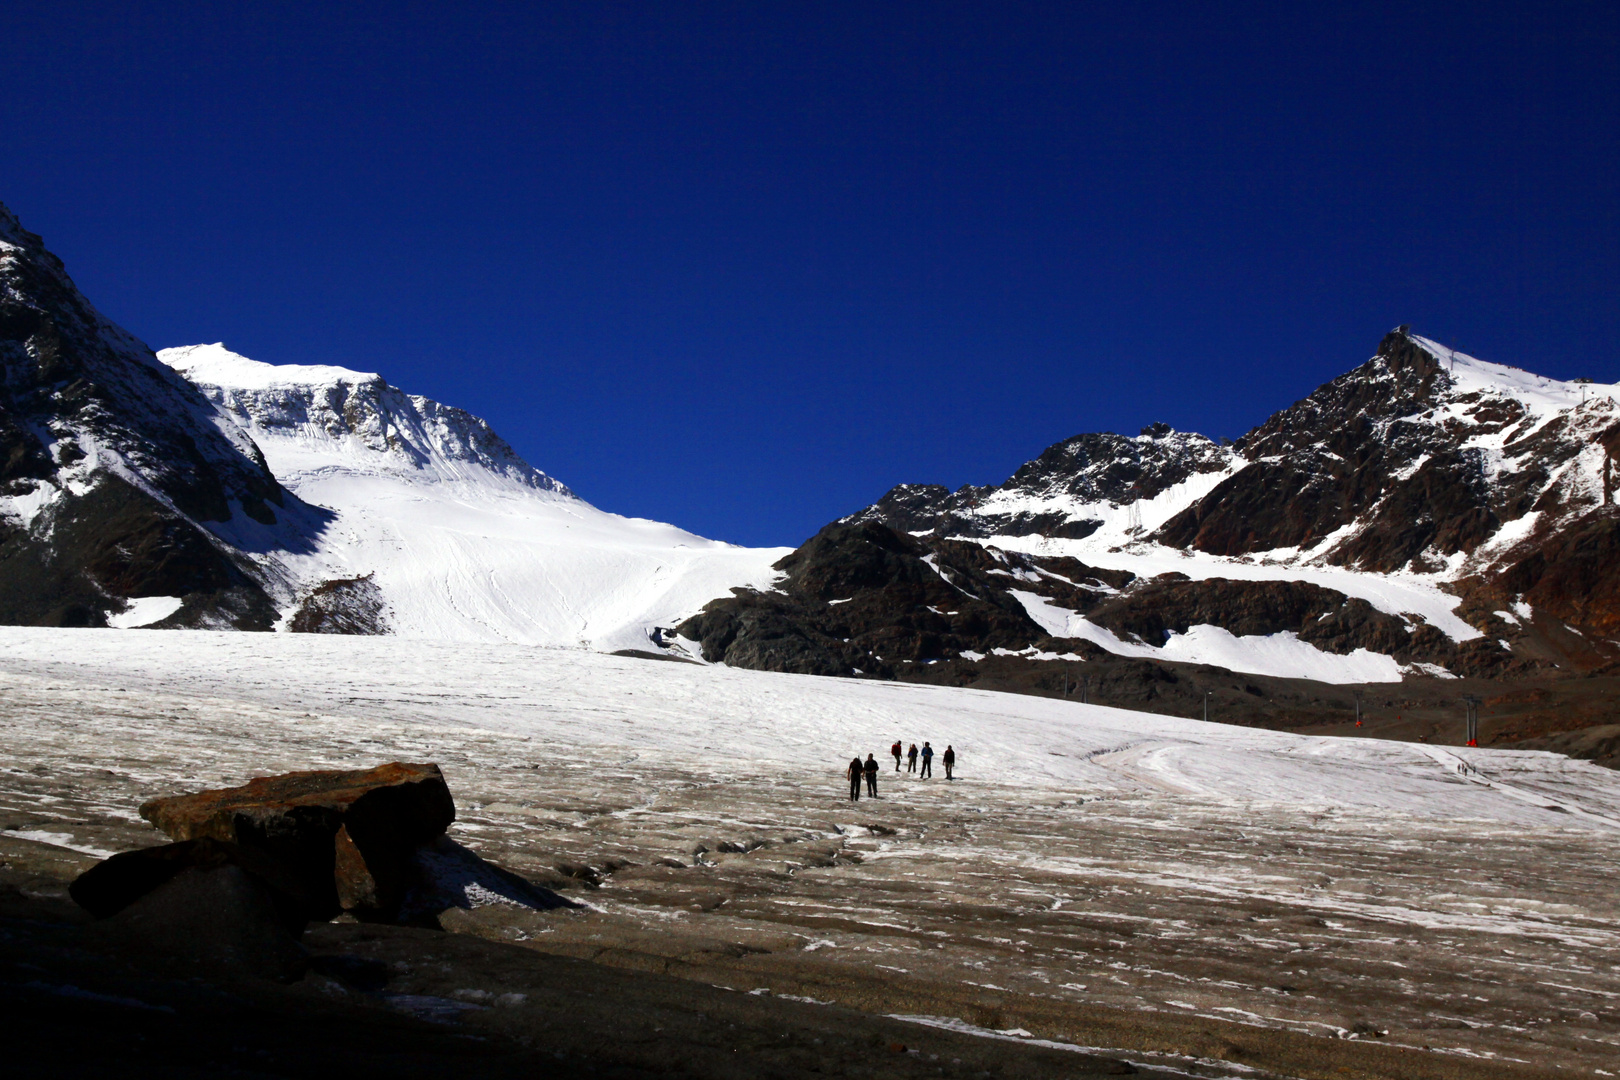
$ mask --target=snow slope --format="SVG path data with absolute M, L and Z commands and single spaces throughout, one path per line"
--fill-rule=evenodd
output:
M 404 637 L 579 646 L 608 650 L 647 647 L 650 628 L 672 625 L 735 586 L 767 587 L 777 576 L 769 567 L 789 549 L 748 549 L 705 539 L 670 525 L 602 512 L 524 461 L 481 420 L 459 409 L 401 392 L 376 375 L 336 367 L 262 364 L 215 344 L 163 350 L 158 357 L 196 384 L 219 409 L 221 423 L 251 435 L 280 483 L 307 501 L 337 513 L 312 554 L 274 556 L 307 591 L 326 581 L 369 577 L 382 593 L 390 632 Z
M 0 626 L 0 688 L 17 679 L 159 691 L 199 700 L 250 700 L 303 714 L 495 731 L 550 746 L 596 748 L 672 761 L 721 761 L 726 769 L 835 771 L 854 752 L 881 751 L 897 738 L 956 748 L 964 774 L 1025 784 L 1298 808 L 1359 808 L 1389 815 L 1432 820 L 1490 820 L 1544 828 L 1620 829 L 1620 773 L 1554 754 L 1296 735 L 1015 694 L 638 660 L 567 649 L 495 644 L 180 631 L 158 634 Z

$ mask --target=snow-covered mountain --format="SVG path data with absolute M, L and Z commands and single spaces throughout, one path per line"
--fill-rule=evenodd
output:
M 647 648 L 649 631 L 673 624 L 735 586 L 768 587 L 784 550 L 752 550 L 710 541 L 672 526 L 601 512 L 523 460 L 481 420 L 459 409 L 401 392 L 377 376 L 332 367 L 261 365 L 215 345 L 166 350 L 162 358 L 95 311 L 37 237 L 0 206 L 0 623 L 307 630 L 618 648 Z
M 97 313 L 38 239 L 0 207 L 0 620 L 7 623 L 276 629 L 644 649 L 672 626 L 708 660 L 791 671 L 977 681 L 983 663 L 1112 663 L 1126 699 L 1150 701 L 1177 677 L 1142 663 L 1177 662 L 1280 678 L 1363 683 L 1417 674 L 1494 676 L 1600 668 L 1620 661 L 1619 386 L 1551 380 L 1463 355 L 1401 328 L 1387 335 L 1372 358 L 1229 445 L 1155 424 L 1133 437 L 1087 433 L 1054 445 L 999 486 L 903 485 L 794 550 L 735 548 L 663 524 L 601 512 L 525 461 L 479 418 L 341 367 L 259 364 L 215 344 L 153 352 Z
M 1037 535 L 1084 538 L 1124 511 L 1123 528 L 1140 528 L 1131 511 L 1167 495 L 1172 503 L 1209 489 L 1233 472 L 1239 459 L 1235 451 L 1198 434 L 1179 432 L 1163 424 L 1153 424 L 1133 438 L 1111 433 L 1087 433 L 1059 442 L 1020 468 L 1003 485 L 967 486 L 952 491 L 940 485 L 897 485 L 872 506 L 846 518 L 844 522 L 879 521 L 906 531 L 960 536 Z
M 332 512 L 332 521 L 309 552 L 268 554 L 299 586 L 296 602 L 283 609 L 279 626 L 296 630 L 391 633 L 405 636 L 573 645 L 610 649 L 650 648 L 649 632 L 675 623 L 734 586 L 766 588 L 779 576 L 770 568 L 788 549 L 748 549 L 704 539 L 673 526 L 606 513 L 577 498 L 567 487 L 524 462 L 484 421 L 462 410 L 400 391 L 377 375 L 328 366 L 271 365 L 249 360 L 216 344 L 162 350 L 158 357 L 188 378 L 216 408 L 215 423 L 255 442 L 275 476 L 302 500 Z
M 1341 682 L 1390 681 L 1408 674 L 1508 675 L 1543 669 L 1595 669 L 1620 659 L 1620 519 L 1613 456 L 1620 443 L 1620 386 L 1557 381 L 1457 353 L 1402 327 L 1386 336 L 1373 358 L 1226 446 L 1157 424 L 1133 438 L 1104 433 L 1078 436 L 1050 448 L 999 485 L 948 490 L 936 485 L 900 485 L 873 505 L 830 526 L 782 565 L 790 571 L 777 593 L 721 600 L 682 628 L 714 660 L 771 668 L 941 679 L 936 664 L 971 665 L 986 655 L 1087 659 L 1101 655 L 1213 665 L 1231 670 Z
M 460 481 L 571 494 L 565 486 L 523 461 L 483 420 L 463 410 L 397 390 L 379 376 L 330 366 L 272 365 L 250 360 L 215 344 L 163 349 L 157 357 L 199 388 L 230 422 L 219 426 L 231 437 L 250 435 L 262 444 L 273 442 L 280 474 L 305 473 L 333 467 L 368 473 L 385 472 L 423 482 Z

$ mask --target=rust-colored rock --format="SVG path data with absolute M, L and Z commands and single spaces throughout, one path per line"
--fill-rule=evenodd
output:
M 314 897 L 312 918 L 328 918 L 344 909 L 363 917 L 387 919 L 396 911 L 409 882 L 411 853 L 441 835 L 455 818 L 454 802 L 438 766 L 397 762 L 361 771 L 308 771 L 255 779 L 240 787 L 151 800 L 140 807 L 140 814 L 177 841 L 209 837 L 274 855 L 307 884 Z

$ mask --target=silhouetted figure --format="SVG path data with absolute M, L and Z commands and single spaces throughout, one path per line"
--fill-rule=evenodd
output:
M 908 753 L 908 772 L 915 772 L 917 768 L 917 764 L 919 752 L 916 744 L 911 744 Z
M 945 770 L 945 774 L 948 780 L 953 779 L 952 772 L 956 757 L 952 746 L 948 744 L 946 751 L 942 754 L 942 760 Z
M 921 753 L 921 771 L 918 778 L 931 777 L 931 764 L 934 753 L 929 742 L 925 741 Z
M 896 772 L 900 771 L 902 752 L 902 742 L 897 740 L 890 749 L 896 763 Z
M 869 796 L 877 798 L 877 779 L 879 768 L 874 756 L 870 752 L 864 766 L 865 775 Z
M 863 763 L 858 755 L 853 758 L 848 767 L 848 777 L 850 781 L 850 800 L 858 802 L 861 792 L 861 783 L 864 771 Z

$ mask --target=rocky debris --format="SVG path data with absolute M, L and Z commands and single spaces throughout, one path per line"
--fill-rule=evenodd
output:
M 1540 750 L 1563 754 L 1576 759 L 1585 760 L 1611 768 L 1620 768 L 1620 724 L 1603 724 L 1582 729 L 1507 743 L 1492 743 L 1494 745 L 1523 750 Z
M 291 632 L 304 633 L 375 635 L 389 633 L 387 602 L 371 575 L 358 578 L 330 580 L 319 585 L 302 601 L 287 625 Z
M 167 625 L 269 630 L 276 612 L 258 564 L 223 540 L 219 530 L 238 538 L 276 534 L 278 544 L 293 545 L 323 527 L 329 516 L 282 490 L 252 440 L 221 418 L 198 390 L 156 359 L 149 348 L 97 312 L 70 281 L 60 261 L 4 207 L 0 207 L 0 623 L 99 626 L 134 597 L 167 596 L 184 600 Z
M 311 917 L 325 920 L 343 909 L 363 918 L 387 921 L 396 917 L 412 880 L 412 861 L 417 849 L 438 839 L 455 819 L 454 802 L 437 765 L 394 763 L 363 771 L 308 771 L 256 779 L 241 787 L 152 800 L 140 806 L 141 816 L 178 841 L 209 837 L 270 854 L 307 882 L 313 903 Z

